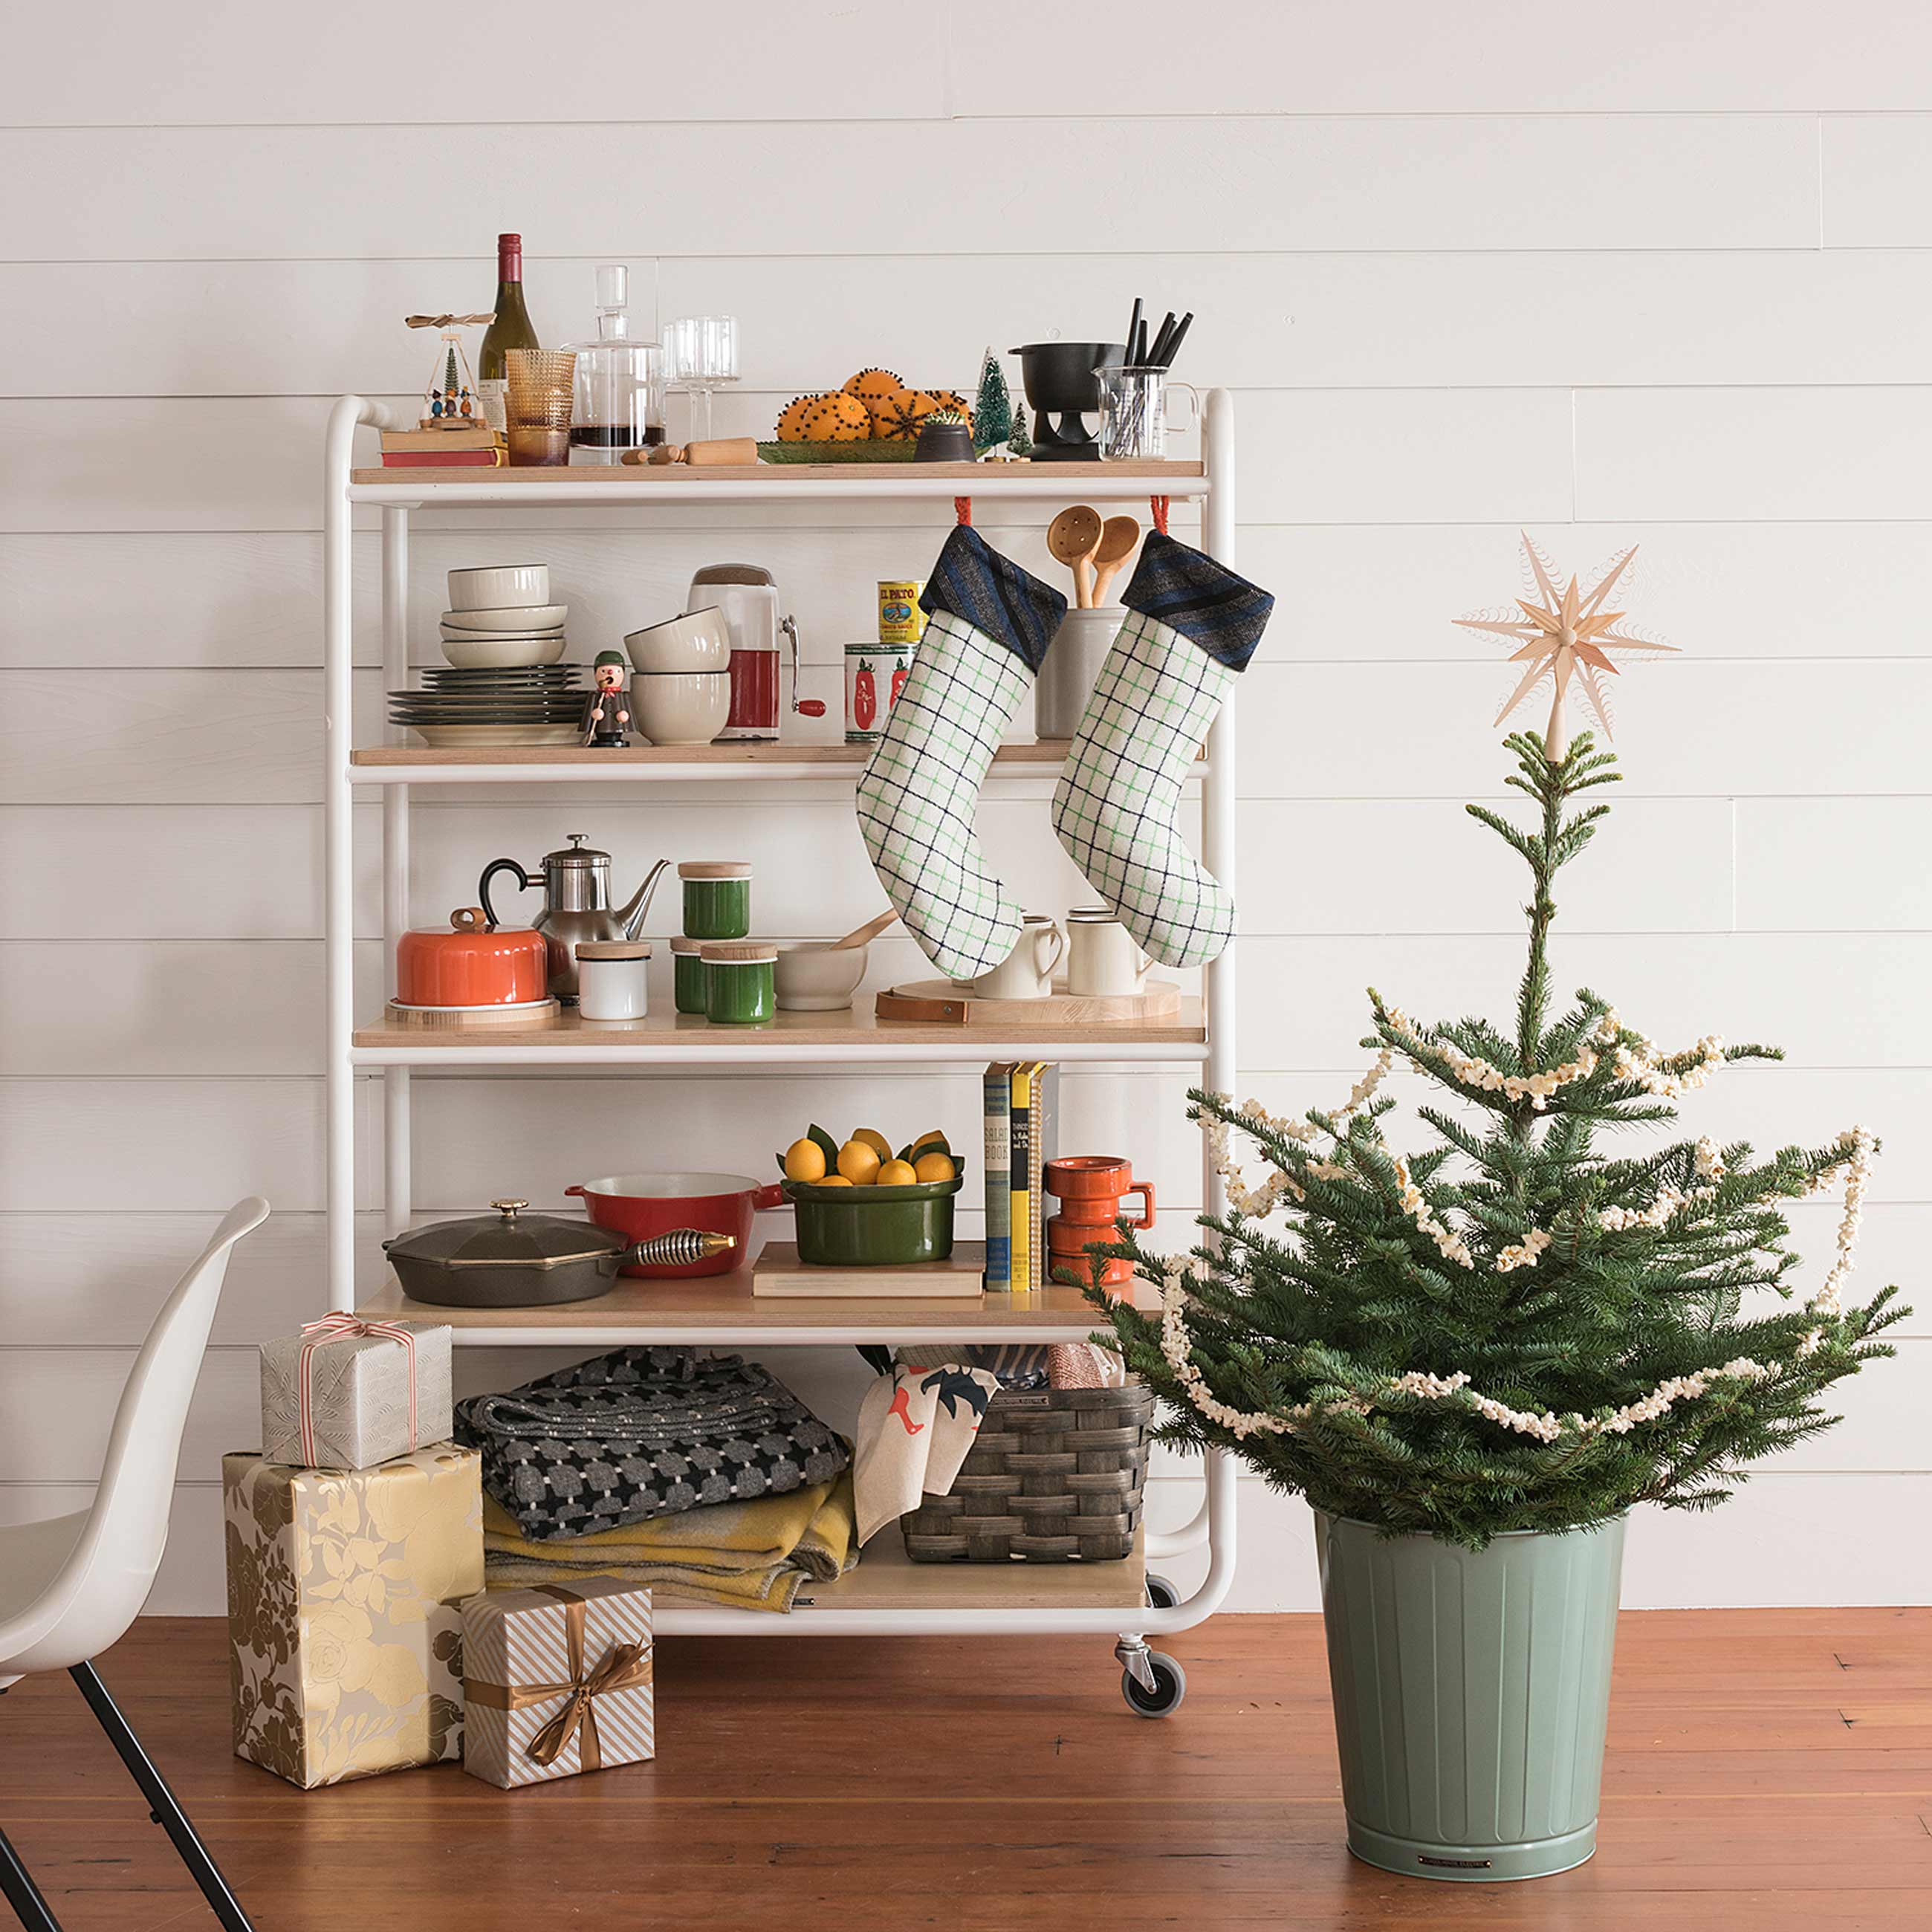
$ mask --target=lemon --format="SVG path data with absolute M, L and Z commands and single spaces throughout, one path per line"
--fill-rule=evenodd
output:
M 787 1150 L 783 1167 L 787 1178 L 797 1183 L 817 1183 L 825 1177 L 827 1163 L 824 1150 L 809 1136 L 796 1139 Z
M 956 1169 L 950 1156 L 943 1151 L 932 1150 L 921 1155 L 914 1164 L 916 1180 L 922 1183 L 950 1182 L 956 1178 Z
M 934 1130 L 922 1134 L 912 1143 L 911 1153 L 915 1160 L 924 1151 L 936 1150 L 943 1153 L 950 1153 L 950 1143 L 943 1130 Z
M 874 1129 L 862 1128 L 854 1131 L 850 1142 L 868 1146 L 874 1151 L 881 1162 L 890 1160 L 893 1154 L 891 1146 L 883 1135 Z
M 854 1185 L 851 1180 L 842 1174 L 826 1174 L 822 1178 L 817 1184 L 823 1186 L 838 1187 L 849 1187 Z
M 880 1167 L 880 1156 L 869 1143 L 855 1138 L 848 1141 L 838 1150 L 837 1165 L 838 1173 L 850 1184 L 859 1186 L 871 1185 L 875 1181 Z
M 911 1163 L 897 1159 L 885 1161 L 877 1170 L 876 1184 L 884 1186 L 899 1186 L 913 1184 L 919 1177 Z

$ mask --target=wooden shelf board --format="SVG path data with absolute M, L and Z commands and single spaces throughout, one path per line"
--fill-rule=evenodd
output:
M 424 484 L 484 489 L 508 484 L 536 484 L 568 488 L 783 482 L 890 483 L 955 482 L 979 486 L 968 494 L 994 491 L 1003 481 L 1064 478 L 1070 500 L 1079 500 L 1082 475 L 1180 482 L 1202 478 L 1206 469 L 1200 460 L 1167 460 L 1109 462 L 1103 465 L 1028 462 L 996 464 L 900 462 L 815 464 L 687 465 L 380 466 L 356 468 L 350 475 L 352 485 Z
M 660 1337 L 670 1342 L 730 1340 L 733 1346 L 754 1342 L 764 1334 L 810 1332 L 808 1339 L 964 1338 L 974 1334 L 1012 1340 L 1079 1340 L 1103 1328 L 1103 1319 L 1077 1288 L 1057 1283 L 1031 1293 L 983 1294 L 976 1298 L 802 1300 L 754 1297 L 748 1268 L 726 1274 L 680 1280 L 620 1280 L 608 1293 L 590 1300 L 532 1308 L 457 1309 L 418 1303 L 404 1295 L 393 1274 L 358 1310 L 364 1316 L 448 1324 L 458 1345 L 490 1346 L 501 1334 L 565 1345 L 591 1334 L 616 1337 L 605 1346 Z M 1135 1305 L 1157 1310 L 1158 1295 L 1143 1285 L 1135 1290 Z
M 1030 1027 L 1003 1019 L 997 1028 L 878 1021 L 871 1010 L 869 995 L 860 994 L 861 1009 L 831 1012 L 780 1011 L 770 1024 L 751 1026 L 712 1025 L 702 1016 L 663 1013 L 635 1022 L 586 1022 L 574 1009 L 566 1009 L 548 1024 L 428 1030 L 377 1024 L 357 1029 L 352 1043 L 356 1048 L 435 1052 L 482 1048 L 512 1058 L 519 1048 L 554 1048 L 620 1055 L 627 1049 L 688 1049 L 694 1059 L 722 1049 L 753 1055 L 762 1047 L 876 1049 L 882 1047 L 961 1046 L 976 1040 L 1036 1046 L 1046 1059 L 1053 1045 L 1086 1046 L 1199 1046 L 1206 1038 L 1200 1000 L 1185 998 L 1174 1018 L 1123 1024 L 1056 1022 Z
M 631 766 L 644 772 L 666 766 L 716 768 L 722 773 L 742 772 L 754 776 L 763 766 L 823 766 L 832 776 L 861 771 L 871 756 L 871 746 L 826 743 L 726 742 L 692 746 L 636 746 L 620 750 L 596 750 L 581 746 L 476 746 L 454 749 L 415 746 L 384 746 L 353 751 L 350 764 L 362 767 L 528 766 L 552 770 L 563 776 L 583 770 Z M 1070 744 L 1066 739 L 1002 746 L 994 754 L 994 770 L 1057 770 L 1065 760 Z
M 834 1584 L 806 1583 L 800 1594 L 794 1614 L 808 1617 L 813 1608 L 848 1610 L 914 1610 L 964 1609 L 998 1610 L 1138 1609 L 1144 1606 L 1146 1568 L 1142 1542 L 1122 1562 L 1091 1564 L 974 1564 L 962 1562 L 915 1564 L 906 1556 L 899 1530 L 895 1524 L 880 1529 L 866 1546 L 860 1565 Z M 675 1603 L 667 1598 L 664 1610 L 674 1613 Z

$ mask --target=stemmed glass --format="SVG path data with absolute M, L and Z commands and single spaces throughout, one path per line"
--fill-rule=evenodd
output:
M 677 318 L 668 323 L 663 333 L 667 384 L 693 395 L 693 429 L 706 440 L 712 435 L 712 397 L 717 388 L 739 380 L 738 326 L 735 316 L 700 316 Z

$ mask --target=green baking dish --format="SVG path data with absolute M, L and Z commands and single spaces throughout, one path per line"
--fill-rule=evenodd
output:
M 836 1267 L 900 1265 L 949 1258 L 953 1247 L 954 1199 L 964 1181 L 963 1164 L 955 1162 L 959 1170 L 951 1181 L 910 1184 L 892 1188 L 833 1187 L 785 1180 L 782 1190 L 794 1206 L 799 1258 L 806 1264 Z

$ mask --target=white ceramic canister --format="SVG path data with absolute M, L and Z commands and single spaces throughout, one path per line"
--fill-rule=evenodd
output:
M 848 644 L 844 649 L 846 702 L 844 741 L 848 743 L 874 743 L 884 734 L 888 713 L 902 688 L 913 663 L 914 647 L 910 643 Z
M 646 940 L 581 941 L 574 949 L 579 983 L 578 1008 L 581 1018 L 591 1022 L 621 1022 L 641 1019 L 647 1016 L 647 975 L 652 944 Z
M 1072 994 L 1090 997 L 1135 995 L 1144 991 L 1147 976 L 1152 962 L 1108 907 L 1073 908 L 1067 915 L 1067 991 Z
M 1069 608 L 1035 678 L 1035 731 L 1038 739 L 1070 739 L 1077 733 L 1089 697 L 1126 613 L 1123 607 L 1110 606 L 1088 609 Z

